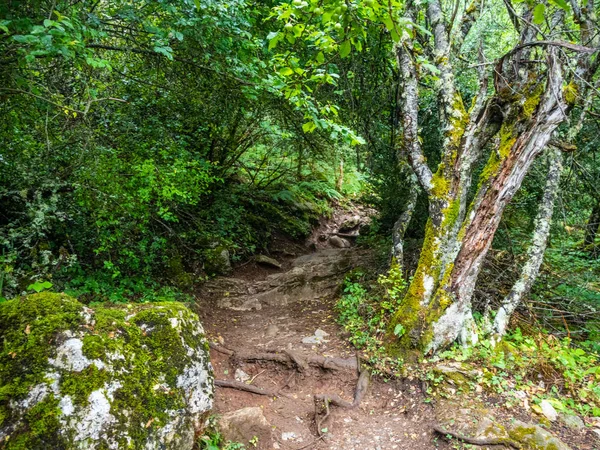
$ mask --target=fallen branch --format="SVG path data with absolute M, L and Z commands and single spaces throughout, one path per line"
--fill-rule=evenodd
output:
M 221 380 L 214 380 L 214 384 L 219 387 L 235 389 L 252 393 L 259 395 L 262 395 L 270 397 L 282 397 L 280 396 L 288 397 L 288 396 L 279 392 L 258 388 L 258 387 L 235 381 Z
M 438 424 L 433 425 L 433 430 L 445 436 L 450 436 L 454 438 L 458 439 L 466 443 L 480 446 L 489 445 L 503 445 L 512 447 L 518 449 L 522 448 L 520 444 L 513 440 L 509 438 L 491 437 L 492 438 L 481 437 L 477 438 L 473 437 L 469 437 L 456 432 L 450 431 L 445 429 Z

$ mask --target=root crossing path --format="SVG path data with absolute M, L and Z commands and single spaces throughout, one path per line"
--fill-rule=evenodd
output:
M 354 349 L 345 342 L 343 330 L 335 321 L 334 303 L 344 274 L 355 267 L 371 264 L 371 253 L 354 248 L 329 248 L 296 257 L 286 250 L 279 260 L 281 268 L 250 263 L 235 272 L 233 276 L 215 279 L 204 285 L 199 295 L 203 303 L 197 307 L 211 340 L 211 355 L 216 380 L 215 413 L 224 417 L 222 425 L 230 437 L 243 442 L 247 448 L 274 449 L 314 449 L 373 450 L 451 448 L 434 432 L 434 418 L 418 380 L 402 380 L 386 381 L 372 376 L 362 367 Z

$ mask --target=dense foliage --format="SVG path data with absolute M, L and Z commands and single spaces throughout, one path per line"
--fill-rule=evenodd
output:
M 164 2 L 91 2 L 13 1 L 0 5 L 1 188 L 2 295 L 9 297 L 23 291 L 35 280 L 52 281 L 56 287 L 120 300 L 145 295 L 163 283 L 185 287 L 219 270 L 212 262 L 225 248 L 235 261 L 265 247 L 276 230 L 297 239 L 309 233 L 311 221 L 328 212 L 328 202 L 359 191 L 362 181 L 351 164 L 346 164 L 346 184 L 336 187 L 336 164 L 350 149 L 327 133 L 304 134 L 302 112 L 280 95 L 280 78 L 272 72 L 266 38 L 271 24 L 265 20 L 271 12 L 269 3 L 253 6 L 244 2 L 182 1 Z
M 439 101 L 442 62 L 429 47 L 434 40 L 423 11 L 410 17 L 411 2 L 348 1 L 332 0 L 247 2 L 243 0 L 98 1 L 11 0 L 0 4 L 0 298 L 50 287 L 75 293 L 88 301 L 106 299 L 116 301 L 178 298 L 196 283 L 227 269 L 220 260 L 225 252 L 235 263 L 269 247 L 270 238 L 280 233 L 297 240 L 307 235 L 317 218 L 330 212 L 331 203 L 359 197 L 381 211 L 368 245 L 382 240 L 388 253 L 392 228 L 417 188 L 414 210 L 405 234 L 406 258 L 381 277 L 356 276 L 348 281 L 337 309 L 354 345 L 371 349 L 374 363 L 384 358 L 377 350 L 392 337 L 407 339 L 409 331 L 391 319 L 402 303 L 421 256 L 432 203 L 445 184 L 428 196 L 417 186 L 404 139 L 406 135 L 402 70 L 394 54 L 409 47 L 418 83 L 418 140 L 425 160 L 443 174 L 444 148 L 450 138 Z M 574 348 L 597 351 L 600 306 L 598 225 L 600 218 L 597 74 L 585 96 L 565 81 L 562 91 L 573 111 L 555 133 L 565 166 L 540 277 L 513 319 L 523 330 L 544 329 L 567 341 L 550 341 L 542 351 L 577 362 L 583 357 Z M 525 260 L 547 177 L 547 159 L 538 157 L 503 215 L 473 296 L 473 316 L 482 330 L 513 285 Z M 467 109 L 476 102 L 479 86 L 478 67 L 489 69 L 519 43 L 520 35 L 512 26 L 516 16 L 495 0 L 484 6 L 451 57 L 457 89 Z M 530 14 L 540 39 L 560 38 L 550 22 L 561 19 L 566 27 L 581 27 L 571 15 L 588 2 L 514 2 L 518 14 Z M 503 129 L 485 148 L 490 158 L 480 156 L 473 162 L 473 182 L 465 196 L 469 203 L 506 155 L 492 153 L 516 131 Z M 461 1 L 440 3 L 454 37 L 473 12 Z M 535 342 L 513 335 L 511 342 L 527 350 Z M 598 374 L 592 370 L 583 378 L 576 372 L 573 387 Z M 524 369 L 526 362 L 511 361 L 515 371 Z M 536 53 L 541 61 L 550 54 L 544 47 Z M 599 407 L 596 399 L 589 402 L 589 410 Z M 597 362 L 585 359 L 586 371 Z M 520 116 L 534 113 L 522 106 Z M 494 95 L 489 85 L 483 94 Z

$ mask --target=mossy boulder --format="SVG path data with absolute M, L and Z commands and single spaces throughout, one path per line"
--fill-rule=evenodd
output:
M 199 318 L 181 303 L 160 303 L 119 306 L 110 305 L 89 308 L 65 294 L 40 293 L 0 303 L 0 448 L 9 450 L 58 449 L 192 449 L 196 433 L 200 432 L 206 415 L 211 408 L 214 388 L 212 370 L 208 357 L 208 347 Z
M 216 243 L 212 243 L 210 248 L 204 251 L 204 270 L 210 275 L 226 275 L 230 273 L 232 269 L 229 251 L 225 246 Z
M 527 424 L 515 419 L 514 423 L 509 431 L 509 435 L 512 440 L 522 445 L 523 449 L 540 450 L 570 450 L 570 447 L 554 436 L 548 431 L 537 425 Z

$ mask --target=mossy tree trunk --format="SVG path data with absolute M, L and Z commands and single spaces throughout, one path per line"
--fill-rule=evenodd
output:
M 562 155 L 559 150 L 552 148 L 548 150 L 548 168 L 546 184 L 536 217 L 531 243 L 527 251 L 527 258 L 521 269 L 519 277 L 503 300 L 495 316 L 491 331 L 491 340 L 495 343 L 499 342 L 505 333 L 512 314 L 531 290 L 543 261 L 550 229 L 556 198 L 559 190 L 562 166 Z
M 489 96 L 488 79 L 492 77 L 483 58 L 478 66 L 480 87 L 468 110 L 456 85 L 452 58 L 453 45 L 462 42 L 476 20 L 482 3 L 476 0 L 466 9 L 457 32 L 451 35 L 438 0 L 431 0 L 427 5 L 427 22 L 434 39 L 429 52 L 439 72 L 437 86 L 444 136 L 441 161 L 435 172 L 431 170 L 421 149 L 418 132 L 418 69 L 412 42 L 428 42 L 420 36 L 406 36 L 395 49 L 401 76 L 402 102 L 403 150 L 422 190 L 429 199 L 429 216 L 419 262 L 405 297 L 390 326 L 390 338 L 404 351 L 415 349 L 423 353 L 435 352 L 458 339 L 467 345 L 477 340 L 471 302 L 478 276 L 506 206 L 514 196 L 537 156 L 545 149 L 558 126 L 566 120 L 578 97 L 596 71 L 599 62 L 593 55 L 597 50 L 599 38 L 587 36 L 587 27 L 581 24 L 582 42 L 594 43 L 596 49 L 557 41 L 538 41 L 539 28 L 532 24 L 532 10 L 525 6 L 523 17 L 514 16 L 520 37 L 520 43 L 494 65 L 493 94 Z M 548 24 L 553 34 L 561 32 L 566 12 L 557 9 Z M 487 151 L 487 161 L 475 190 L 472 184 L 474 168 Z M 406 15 L 413 21 L 418 17 L 416 5 L 407 6 Z M 581 23 L 592 19 L 578 10 Z

